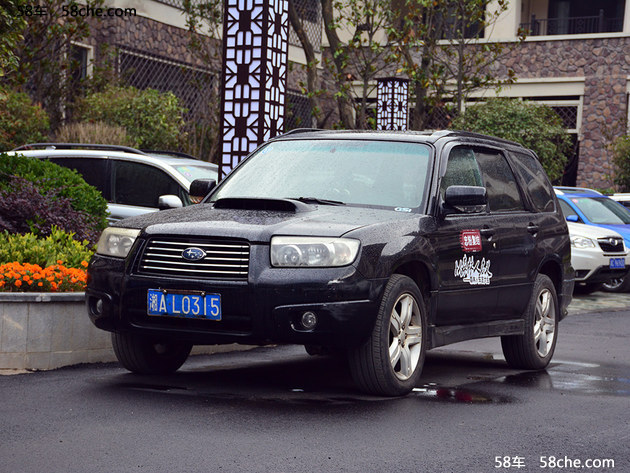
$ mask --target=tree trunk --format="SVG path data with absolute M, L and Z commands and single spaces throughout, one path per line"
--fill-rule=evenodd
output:
M 341 54 L 337 54 L 342 48 L 342 44 L 337 34 L 336 28 L 334 26 L 334 15 L 333 11 L 332 0 L 321 0 L 322 10 L 322 14 L 325 32 L 329 43 L 332 56 L 336 71 L 336 81 L 339 88 L 337 95 L 337 101 L 342 128 L 348 129 L 352 129 L 354 124 L 354 118 L 352 101 L 345 88 L 345 83 L 348 72 Z

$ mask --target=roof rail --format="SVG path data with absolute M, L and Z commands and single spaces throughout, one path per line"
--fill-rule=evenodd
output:
M 197 160 L 201 160 L 196 157 L 186 153 L 177 151 L 164 150 L 144 149 L 139 150 L 143 152 L 143 153 L 161 155 L 175 157 L 185 158 Z
M 297 133 L 310 132 L 318 132 L 325 131 L 325 130 L 317 128 L 297 128 L 290 130 L 279 136 L 284 136 Z
M 148 155 L 148 154 L 140 150 L 130 147 L 117 145 L 99 144 L 69 143 L 62 143 L 47 142 L 43 143 L 30 143 L 13 149 L 12 151 L 23 151 L 37 149 L 83 149 L 102 150 L 117 151 L 143 155 Z

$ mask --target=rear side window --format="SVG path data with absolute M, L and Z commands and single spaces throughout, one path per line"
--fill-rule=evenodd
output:
M 148 165 L 125 161 L 114 161 L 114 202 L 120 204 L 156 208 L 160 196 L 169 194 L 181 197 L 180 186 L 170 176 L 160 169 Z
M 61 166 L 75 170 L 80 174 L 87 183 L 97 188 L 106 200 L 111 201 L 111 191 L 109 183 L 109 173 L 107 169 L 108 164 L 107 160 L 98 158 L 67 158 L 62 157 L 58 158 L 51 158 L 50 161 Z
M 475 153 L 481 169 L 487 191 L 489 207 L 491 211 L 500 212 L 524 210 L 524 205 L 522 201 L 517 183 L 513 173 L 508 164 L 505 157 L 500 153 L 494 151 L 476 150 Z
M 553 212 L 555 208 L 553 196 L 553 189 L 542 166 L 535 157 L 524 153 L 513 152 L 512 154 L 516 172 L 522 179 L 529 195 L 536 210 L 543 212 Z

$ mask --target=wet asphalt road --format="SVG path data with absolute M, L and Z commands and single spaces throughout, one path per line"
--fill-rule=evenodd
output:
M 444 472 L 601 471 L 630 472 L 630 311 L 574 314 L 562 322 L 558 347 L 553 363 L 547 371 L 531 373 L 508 369 L 501 358 L 499 341 L 492 339 L 467 342 L 429 352 L 423 375 L 423 385 L 407 397 L 391 399 L 371 397 L 356 393 L 345 367 L 331 358 L 308 357 L 302 347 L 259 348 L 246 352 L 192 357 L 179 373 L 166 377 L 134 376 L 112 364 L 74 367 L 45 372 L 0 377 L 0 472 Z M 568 468 L 589 459 L 602 468 Z M 604 460 L 614 460 L 615 468 L 604 468 Z

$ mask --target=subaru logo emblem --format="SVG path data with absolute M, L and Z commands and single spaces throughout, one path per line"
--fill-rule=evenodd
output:
M 194 247 L 190 247 L 185 249 L 182 253 L 182 258 L 188 261 L 198 261 L 202 259 L 206 256 L 206 252 L 200 248 Z

